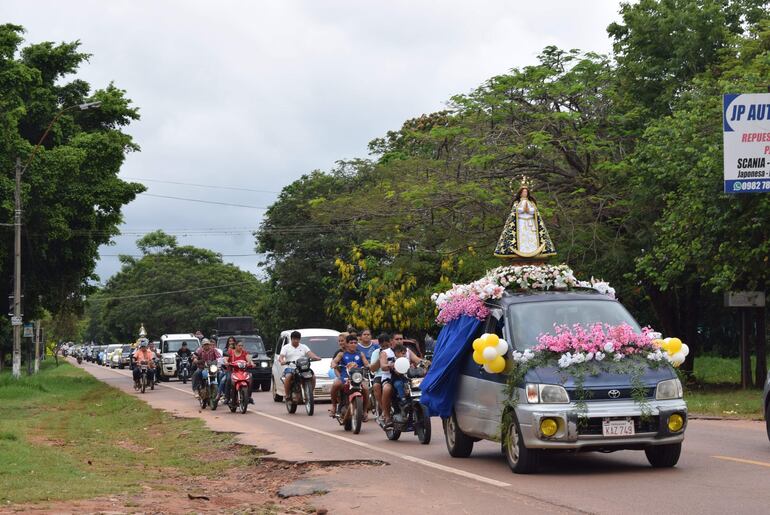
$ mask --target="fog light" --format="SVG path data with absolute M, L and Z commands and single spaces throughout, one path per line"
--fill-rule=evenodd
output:
M 682 430 L 684 423 L 683 417 L 679 414 L 672 414 L 668 419 L 668 429 L 672 432 L 678 432 Z
M 540 430 L 544 436 L 549 437 L 555 435 L 558 430 L 558 423 L 554 419 L 550 418 L 546 418 L 541 421 L 540 426 Z

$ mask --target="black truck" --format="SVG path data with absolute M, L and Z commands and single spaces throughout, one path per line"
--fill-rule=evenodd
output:
M 268 355 L 262 339 L 255 328 L 252 317 L 243 316 L 239 317 L 217 317 L 217 347 L 225 353 L 228 339 L 233 335 L 238 341 L 242 341 L 245 349 L 252 357 L 254 368 L 249 370 L 252 375 L 252 390 L 256 391 L 260 388 L 264 391 L 269 391 L 271 384 L 271 361 Z

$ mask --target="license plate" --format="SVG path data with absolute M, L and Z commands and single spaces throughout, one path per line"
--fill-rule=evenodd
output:
M 326 385 L 322 385 L 322 391 L 326 393 L 330 392 L 331 390 L 331 385 L 325 384 Z
M 603 436 L 613 437 L 622 436 L 633 436 L 635 433 L 633 419 L 628 418 L 626 419 L 611 419 L 605 418 L 603 421 Z

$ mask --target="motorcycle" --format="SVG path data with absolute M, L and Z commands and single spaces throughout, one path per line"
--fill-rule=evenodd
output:
M 229 365 L 231 370 L 229 391 L 227 403 L 231 412 L 235 412 L 240 407 L 241 413 L 246 413 L 248 407 L 250 395 L 250 383 L 251 375 L 247 369 L 247 362 L 239 361 L 234 364 Z
M 217 374 L 218 376 L 218 366 L 215 361 L 210 361 L 205 364 L 201 371 L 201 380 L 198 389 L 199 402 L 202 409 L 206 409 L 207 406 L 210 406 L 212 411 L 216 410 L 218 401 L 217 391 L 218 387 Z
M 364 411 L 363 382 L 365 379 L 365 369 L 356 367 L 351 367 L 348 371 L 348 378 L 339 395 L 335 417 L 339 424 L 343 426 L 346 431 L 351 431 L 355 434 L 359 434 L 362 426 Z
M 178 376 L 181 381 L 186 384 L 189 377 L 191 376 L 190 371 L 190 357 L 185 356 L 178 359 Z
M 82 354 L 83 353 L 80 352 L 76 353 L 76 360 L 78 364 L 82 364 L 83 360 Z
M 134 384 L 135 390 L 140 391 L 143 395 L 145 392 L 148 385 L 152 391 L 154 389 L 154 380 L 150 380 L 149 376 L 149 367 L 146 362 L 142 362 L 138 365 L 140 369 L 140 376 L 138 382 Z
M 296 412 L 297 407 L 300 403 L 304 404 L 307 415 L 311 417 L 314 413 L 314 405 L 313 382 L 314 374 L 310 366 L 310 359 L 306 357 L 301 357 L 294 361 L 288 362 L 287 365 L 295 364 L 292 374 L 292 385 L 291 390 L 285 400 L 285 402 L 288 413 L 292 414 Z
M 421 394 L 420 385 L 428 371 L 422 363 L 417 367 L 410 367 L 404 378 L 404 397 L 399 399 L 394 388 L 390 412 L 392 425 L 386 427 L 383 421 L 377 420 L 385 432 L 388 439 L 393 441 L 398 440 L 402 432 L 413 431 L 421 444 L 429 444 L 431 437 L 431 427 L 429 415 L 426 407 L 420 403 Z
M 379 409 L 379 405 L 377 401 L 374 390 L 374 375 L 367 367 L 366 371 L 365 376 L 369 390 L 368 398 L 369 402 L 369 411 L 376 417 L 378 414 Z

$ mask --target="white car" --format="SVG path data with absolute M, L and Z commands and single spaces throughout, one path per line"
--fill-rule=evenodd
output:
M 330 366 L 333 355 L 339 348 L 338 340 L 339 332 L 334 330 L 314 328 L 316 329 L 295 329 L 301 333 L 301 343 L 309 347 L 312 352 L 319 356 L 322 360 L 311 362 L 311 368 L 315 375 L 314 400 L 330 400 L 333 380 L 329 375 Z M 280 365 L 278 357 L 284 345 L 290 345 L 290 335 L 294 330 L 282 331 L 276 347 L 272 368 L 272 394 L 274 402 L 282 402 L 284 389 L 282 375 L 284 367 Z
M 191 333 L 182 333 L 180 334 L 165 334 L 160 337 L 159 351 L 161 355 L 161 365 L 159 371 L 159 379 L 162 381 L 168 381 L 173 377 L 177 377 L 177 351 L 181 348 L 182 343 L 186 343 L 191 352 L 194 353 L 200 346 L 200 340 Z
M 112 344 L 107 346 L 106 351 L 106 361 L 105 365 L 109 366 L 109 368 L 118 368 L 120 361 L 120 357 L 122 350 L 123 344 Z

